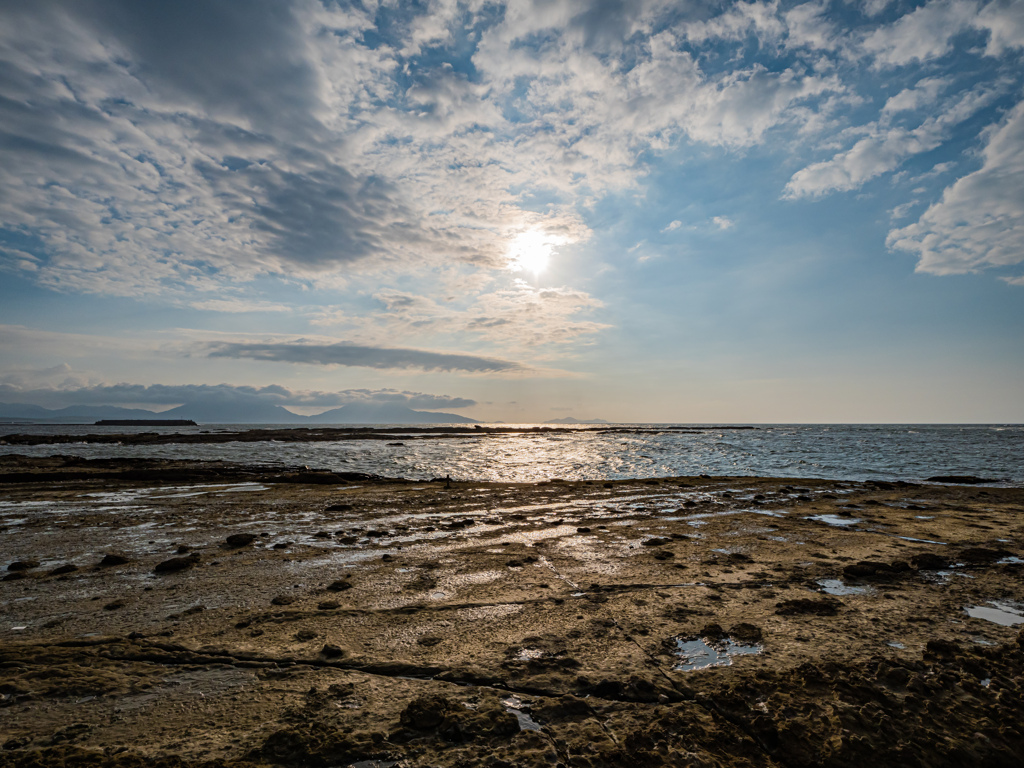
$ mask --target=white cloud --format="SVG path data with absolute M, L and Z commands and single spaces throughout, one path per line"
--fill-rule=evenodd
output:
M 679 229 L 682 225 L 682 222 L 679 220 L 674 220 L 661 230 L 662 233 L 665 233 Z
M 813 164 L 795 173 L 784 189 L 784 198 L 818 197 L 837 191 L 847 191 L 858 188 L 868 181 L 899 166 L 907 158 L 936 148 L 945 141 L 952 127 L 968 118 L 993 100 L 996 94 L 993 90 L 981 88 L 966 93 L 947 105 L 944 111 L 927 119 L 915 128 L 891 127 L 876 123 L 863 127 L 870 134 L 856 142 L 853 147 L 834 156 L 829 160 Z
M 864 39 L 862 47 L 865 52 L 873 56 L 877 66 L 900 66 L 915 61 L 925 61 L 947 54 L 951 49 L 951 39 L 971 25 L 978 12 L 978 4 L 972 0 L 932 0 L 926 4 L 903 16 L 891 25 L 878 28 Z
M 1020 102 L 1009 114 L 1004 121 L 990 132 L 982 154 L 984 161 L 980 169 L 959 179 L 945 190 L 941 200 L 929 207 L 916 223 L 890 232 L 886 241 L 890 248 L 911 252 L 918 256 L 917 271 L 939 275 L 975 272 L 987 268 L 1013 266 L 1024 262 L 1024 174 L 1024 102 Z M 1007 281 L 1017 285 L 1017 277 Z
M 882 117 L 889 117 L 900 112 L 909 111 L 915 111 L 925 106 L 933 105 L 940 90 L 944 89 L 949 83 L 948 79 L 942 78 L 926 78 L 919 81 L 913 88 L 905 89 L 887 100 L 881 111 Z
M 988 31 L 990 36 L 985 53 L 990 56 L 999 56 L 1008 48 L 1024 48 L 1024 4 L 1017 0 L 996 0 L 983 7 L 971 24 L 976 28 Z
M 711 219 L 712 221 L 719 230 L 726 230 L 734 226 L 735 224 L 732 220 L 727 217 L 721 216 L 716 216 Z

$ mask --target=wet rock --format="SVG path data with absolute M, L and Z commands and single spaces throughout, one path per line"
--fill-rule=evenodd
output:
M 278 542 L 272 545 L 272 549 L 280 550 L 285 549 L 292 545 L 293 542 L 288 541 L 286 542 Z
M 280 606 L 284 606 L 289 605 L 295 602 L 295 597 L 287 595 L 280 595 L 275 597 L 271 601 L 271 605 Z
M 124 600 L 118 599 L 103 606 L 103 609 L 109 611 L 117 610 L 123 608 L 126 604 Z
M 39 567 L 40 563 L 38 560 L 28 559 L 26 560 L 16 561 L 9 564 L 7 570 L 11 572 L 24 571 L 30 570 Z
M 591 533 L 591 528 L 589 527 L 577 527 L 576 531 L 578 532 L 576 533 Z
M 726 635 L 724 630 L 718 623 L 709 623 L 702 628 L 699 633 L 701 637 L 711 639 L 723 639 Z
M 79 570 L 78 566 L 69 563 L 58 566 L 50 571 L 50 575 L 61 575 L 74 572 Z
M 776 603 L 776 614 L 786 616 L 806 615 L 829 616 L 835 616 L 842 605 L 840 601 L 830 598 L 811 599 L 807 598 L 800 598 Z
M 226 539 L 225 542 L 228 547 L 237 548 L 248 546 L 254 542 L 258 538 L 255 534 L 247 533 L 230 534 Z
M 16 571 L 14 572 L 10 572 L 4 575 L 1 581 L 11 581 L 23 579 L 27 576 L 26 572 L 22 571 Z
M 123 554 L 119 553 L 106 553 L 99 563 L 99 567 L 108 567 L 124 565 L 130 563 L 130 558 Z
M 334 592 L 339 592 L 346 591 L 352 588 L 353 586 L 351 582 L 342 578 L 333 582 L 326 587 L 327 591 Z
M 343 656 L 346 652 L 340 646 L 333 644 L 325 644 L 321 651 L 321 655 L 328 658 L 338 658 Z
M 188 554 L 191 550 L 191 547 L 188 545 L 181 545 L 177 547 L 176 553 L 180 555 Z
M 313 534 L 314 538 L 325 539 L 331 538 L 332 534 L 327 531 L 319 531 Z
M 343 511 L 350 511 L 354 509 L 354 507 L 352 504 L 344 503 L 337 503 L 339 504 L 334 504 L 327 507 L 326 511 L 334 512 Z
M 157 564 L 154 569 L 154 573 L 173 573 L 183 571 L 193 567 L 198 563 L 200 558 L 197 552 L 185 557 L 177 557 L 168 559 Z

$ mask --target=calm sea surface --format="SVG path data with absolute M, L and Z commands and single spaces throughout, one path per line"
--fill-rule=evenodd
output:
M 511 481 L 642 478 L 701 474 L 823 478 L 854 480 L 921 480 L 936 475 L 972 475 L 999 480 L 998 484 L 1024 486 L 1024 425 L 759 425 L 751 430 L 709 429 L 701 433 L 646 432 L 605 432 L 601 427 L 570 433 L 483 436 L 452 439 L 396 435 L 387 441 L 367 440 L 297 443 L 266 442 L 210 444 L 174 444 L 154 446 L 72 444 L 0 447 L 0 452 L 33 455 L 67 454 L 93 458 L 110 457 L 180 458 L 320 468 L 420 479 L 451 475 L 452 479 Z M 132 428 L 58 425 L 1 425 L 0 433 L 67 434 L 126 433 Z M 268 425 L 205 425 L 197 428 L 139 428 L 151 432 L 236 431 Z M 668 425 L 615 425 L 648 430 Z

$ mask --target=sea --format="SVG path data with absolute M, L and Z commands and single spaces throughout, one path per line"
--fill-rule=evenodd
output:
M 211 460 L 284 467 L 304 467 L 422 480 L 448 476 L 459 481 L 534 482 L 547 479 L 590 480 L 716 475 L 922 482 L 933 476 L 971 476 L 985 478 L 988 485 L 1024 487 L 1024 424 L 958 425 L 835 425 L 793 425 L 607 424 L 574 427 L 572 431 L 536 431 L 517 434 L 485 434 L 454 438 L 418 430 L 438 428 L 444 425 L 408 425 L 410 433 L 396 432 L 384 440 L 342 439 L 330 442 L 280 442 L 276 441 L 149 445 L 72 443 L 31 446 L 3 446 L 3 435 L 15 433 L 78 435 L 140 431 L 180 433 L 297 427 L 310 425 L 204 425 L 197 427 L 117 427 L 17 424 L 0 426 L 0 454 L 39 456 L 61 454 L 92 458 L 124 457 Z M 535 424 L 505 425 L 501 427 L 541 427 Z M 366 425 L 394 429 L 401 425 Z

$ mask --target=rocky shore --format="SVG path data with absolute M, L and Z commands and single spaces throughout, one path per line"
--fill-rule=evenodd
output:
M 0 456 L 0 766 L 558 766 L 1019 766 L 1024 752 L 1024 656 L 1019 629 L 1024 620 L 1024 489 L 973 486 L 724 477 L 517 484 L 395 481 L 363 475 L 211 463 Z

